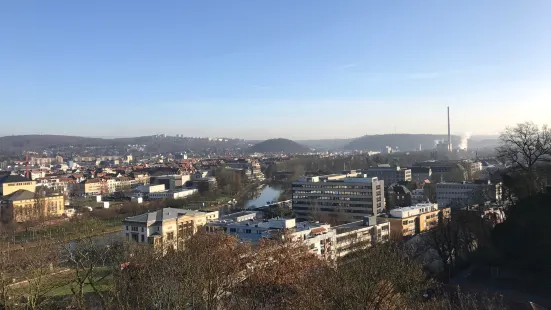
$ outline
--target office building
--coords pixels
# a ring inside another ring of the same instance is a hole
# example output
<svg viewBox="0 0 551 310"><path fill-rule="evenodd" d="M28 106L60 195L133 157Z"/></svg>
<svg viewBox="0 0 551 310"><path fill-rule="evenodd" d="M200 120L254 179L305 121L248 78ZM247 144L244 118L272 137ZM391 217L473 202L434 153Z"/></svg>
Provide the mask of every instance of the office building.
<svg viewBox="0 0 551 310"><path fill-rule="evenodd" d="M222 231L235 236L241 241L257 244L263 239L273 239L286 238L291 241L302 242L307 247L309 252L328 259L334 258L333 245L335 241L335 232L330 225L310 222L301 222L297 223L295 219L291 218L277 218L265 220L257 220L255 212L241 212L236 216L230 215L205 224L208 231Z"/></svg>
<svg viewBox="0 0 551 310"><path fill-rule="evenodd" d="M439 207L445 207L460 208L475 204L482 204L488 201L494 202L497 201L501 201L502 195L502 183L494 183L494 184L487 180L478 180L473 182L444 182L436 184L436 199Z"/></svg>
<svg viewBox="0 0 551 310"><path fill-rule="evenodd" d="M380 180L384 181L384 183L387 187L391 185L399 182L410 181L412 180L411 169L405 168L401 168L398 166L380 165L376 167L371 167L362 171L369 177L376 177Z"/></svg>
<svg viewBox="0 0 551 310"><path fill-rule="evenodd" d="M363 174L344 174L340 175L312 176L305 176L300 178L292 184L292 198L293 208L298 220L311 220L332 223L332 224L349 222L362 220L364 216L376 215L383 212L385 207L384 186L384 182L375 177L368 177Z"/></svg>
<svg viewBox="0 0 551 310"><path fill-rule="evenodd" d="M409 237L429 230L435 227L439 221L450 217L450 208L439 208L437 204L429 203L421 203L413 206L393 209L388 212L390 213L380 217L382 219L386 219L390 224L390 229L391 237L395 239L401 239L405 237Z"/></svg>

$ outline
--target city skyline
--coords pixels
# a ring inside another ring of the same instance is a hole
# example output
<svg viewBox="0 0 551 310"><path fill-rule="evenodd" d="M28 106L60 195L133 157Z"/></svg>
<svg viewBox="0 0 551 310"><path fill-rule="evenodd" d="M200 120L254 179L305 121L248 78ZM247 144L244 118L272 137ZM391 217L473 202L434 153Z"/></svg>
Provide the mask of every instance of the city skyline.
<svg viewBox="0 0 551 310"><path fill-rule="evenodd" d="M42 1L8 2L0 4L0 35L5 43L0 54L0 99L5 117L0 125L0 136L35 133L86 136L140 136L160 133L207 137L223 136L257 140L280 137L296 140L309 139L353 138L369 134L400 133L446 133L446 106L450 106L452 133L497 134L506 127L527 121L543 124L551 124L550 60L551 47L546 31L551 25L547 17L551 3L539 1L516 3L464 1L460 4L402 1L397 4L360 1L341 3L315 1L264 3L237 1L209 1L190 4L177 1L165 2L162 6L146 1L89 2L59 1L51 4Z"/></svg>

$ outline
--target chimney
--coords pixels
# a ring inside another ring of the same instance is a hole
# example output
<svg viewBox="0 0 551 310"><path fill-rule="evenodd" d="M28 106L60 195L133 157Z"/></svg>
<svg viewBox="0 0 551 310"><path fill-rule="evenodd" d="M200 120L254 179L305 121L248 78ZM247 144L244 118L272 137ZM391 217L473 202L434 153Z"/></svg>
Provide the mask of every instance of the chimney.
<svg viewBox="0 0 551 310"><path fill-rule="evenodd" d="M447 108L448 126L448 149L450 153L452 150L451 136L450 123L450 116L449 105Z"/></svg>

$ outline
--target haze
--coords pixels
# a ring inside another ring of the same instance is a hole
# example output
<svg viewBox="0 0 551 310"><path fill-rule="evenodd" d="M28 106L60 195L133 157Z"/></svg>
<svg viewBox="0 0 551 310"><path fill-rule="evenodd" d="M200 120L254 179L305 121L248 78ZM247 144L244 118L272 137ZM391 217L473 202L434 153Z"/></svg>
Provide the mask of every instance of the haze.
<svg viewBox="0 0 551 310"><path fill-rule="evenodd" d="M551 1L342 1L162 1L38 1L3 1L0 5L0 100L3 117L0 123L0 135L41 133L93 136L136 136L160 133L190 136L219 136L259 139L278 137L301 139L355 137L367 134L394 133L446 133L446 105L451 107L452 133L496 134L506 126L529 120L539 124L550 123L551 75L550 55Z"/></svg>

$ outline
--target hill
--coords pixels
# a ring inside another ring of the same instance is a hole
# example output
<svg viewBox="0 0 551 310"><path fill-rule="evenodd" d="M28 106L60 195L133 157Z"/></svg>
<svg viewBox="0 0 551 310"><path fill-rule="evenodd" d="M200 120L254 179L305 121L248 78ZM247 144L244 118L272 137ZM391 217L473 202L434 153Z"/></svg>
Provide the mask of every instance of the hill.
<svg viewBox="0 0 551 310"><path fill-rule="evenodd" d="M308 147L313 148L317 151L326 150L339 150L345 148L343 147L355 139L321 139L313 140L315 139L311 140L298 140L297 142Z"/></svg>
<svg viewBox="0 0 551 310"><path fill-rule="evenodd" d="M381 135L368 135L355 139L343 147L348 150L367 150L378 151L383 150L386 146L390 146L394 148L397 148L402 151L406 151L419 150L420 144L423 150L434 149L436 140L447 140L447 135L419 134L385 134ZM452 143L454 147L460 143L461 137L452 135Z"/></svg>
<svg viewBox="0 0 551 310"><path fill-rule="evenodd" d="M261 153L286 153L290 154L303 153L310 151L311 150L307 147L291 140L279 138L280 139L270 139L256 144L250 147L248 150L251 154L256 152Z"/></svg>
<svg viewBox="0 0 551 310"><path fill-rule="evenodd" d="M218 150L221 152L228 149L238 149L246 146L245 141L238 139L228 139L212 140L208 138L198 138L163 136L148 136L110 139L73 136L55 135L16 135L0 137L0 150L4 152L10 152L33 151L40 152L47 149L52 149L69 148L74 152L82 151L83 148L90 147L98 147L107 148L123 152L130 145L140 145L145 147L146 152L180 152L185 151Z"/></svg>

